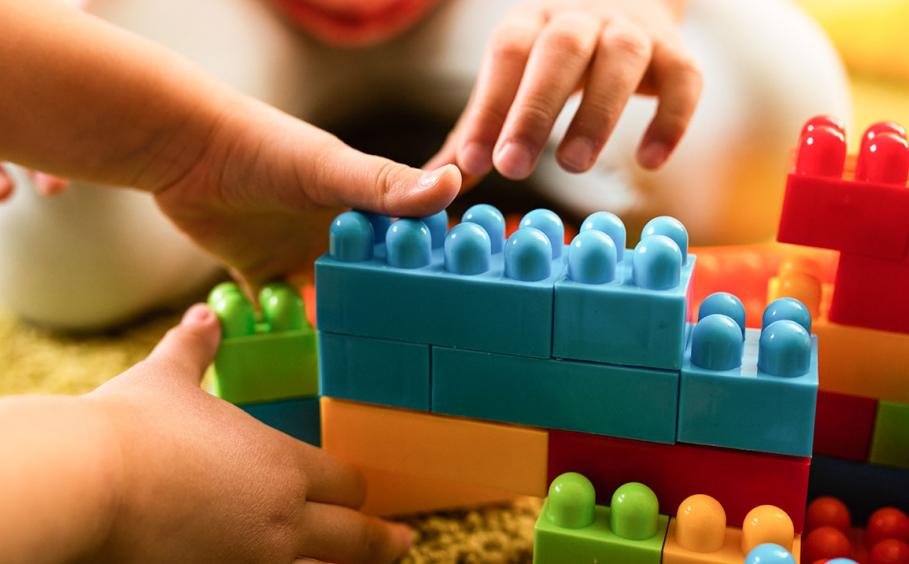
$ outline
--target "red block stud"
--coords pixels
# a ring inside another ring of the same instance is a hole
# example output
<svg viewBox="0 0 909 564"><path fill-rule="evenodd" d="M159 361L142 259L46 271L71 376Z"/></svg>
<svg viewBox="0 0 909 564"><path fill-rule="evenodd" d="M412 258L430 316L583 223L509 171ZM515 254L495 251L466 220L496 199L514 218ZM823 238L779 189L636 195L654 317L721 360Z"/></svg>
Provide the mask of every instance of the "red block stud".
<svg viewBox="0 0 909 564"><path fill-rule="evenodd" d="M810 531L822 527L832 527L846 533L851 526L851 520L849 511L846 505L839 499L829 496L822 496L812 501L809 505L807 510L805 530Z"/></svg>
<svg viewBox="0 0 909 564"><path fill-rule="evenodd" d="M852 547L850 541L843 532L835 528L828 526L823 526L811 531L805 538L802 544L802 561L807 562L814 562L818 560L842 557L849 558L852 554Z"/></svg>
<svg viewBox="0 0 909 564"><path fill-rule="evenodd" d="M870 552L870 564L909 564L909 544L895 539L886 539L873 546Z"/></svg>
<svg viewBox="0 0 909 564"><path fill-rule="evenodd" d="M803 127L800 134L800 137L804 137L808 133L812 133L816 127L828 127L838 131L845 135L845 126L842 121L832 116L826 115L818 115L808 120Z"/></svg>
<svg viewBox="0 0 909 564"><path fill-rule="evenodd" d="M900 125L894 122L888 121L873 123L866 130L862 138L859 153L860 154L864 153L869 145L873 142L878 135L885 133L891 133L903 138L906 137L905 129ZM863 178L865 173L862 169L862 163L857 163L856 174L856 178Z"/></svg>
<svg viewBox="0 0 909 564"><path fill-rule="evenodd" d="M872 547L881 541L887 539L894 539L909 543L909 517L902 511L896 508L890 507L885 507L874 512L869 518L866 530L866 541L868 545Z"/></svg>
<svg viewBox="0 0 909 564"><path fill-rule="evenodd" d="M846 139L843 132L832 127L824 125L810 127L806 126L801 137L796 164L796 174L811 177L824 177L841 178L844 169L846 154Z"/></svg>
<svg viewBox="0 0 909 564"><path fill-rule="evenodd" d="M902 186L906 183L909 172L909 145L905 137L901 136L894 132L886 132L875 135L872 140L864 144L858 158L856 173L856 179L860 181Z"/></svg>

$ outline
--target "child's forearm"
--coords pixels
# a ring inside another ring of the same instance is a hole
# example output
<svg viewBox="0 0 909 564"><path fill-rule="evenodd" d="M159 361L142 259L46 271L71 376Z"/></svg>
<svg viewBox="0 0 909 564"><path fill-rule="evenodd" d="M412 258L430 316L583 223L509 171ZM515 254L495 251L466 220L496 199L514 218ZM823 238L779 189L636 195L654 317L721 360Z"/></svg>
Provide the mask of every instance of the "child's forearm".
<svg viewBox="0 0 909 564"><path fill-rule="evenodd" d="M207 140L233 93L173 53L54 0L0 0L0 158L75 178L154 189L174 182L204 152Z"/></svg>
<svg viewBox="0 0 909 564"><path fill-rule="evenodd" d="M91 561L106 539L111 526L119 487L119 455L98 411L85 398L26 396L0 399L0 444L3 448L0 464L0 562L25 563Z"/></svg>

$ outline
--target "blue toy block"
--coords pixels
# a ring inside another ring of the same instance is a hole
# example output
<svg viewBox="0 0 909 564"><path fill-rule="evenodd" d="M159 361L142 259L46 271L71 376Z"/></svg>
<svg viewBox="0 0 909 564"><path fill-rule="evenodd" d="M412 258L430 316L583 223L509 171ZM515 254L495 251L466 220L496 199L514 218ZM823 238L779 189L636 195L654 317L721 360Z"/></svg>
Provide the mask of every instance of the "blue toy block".
<svg viewBox="0 0 909 564"><path fill-rule="evenodd" d="M316 261L317 315L320 331L340 334L549 358L552 350L553 283L562 275L561 245L558 215L541 209L526 215L523 226L505 242L502 214L490 206L475 206L464 215L470 219L445 234L443 216L439 214L423 220L401 219L390 224L383 244L373 231L374 219L354 211L339 215L330 229L330 252Z"/></svg>
<svg viewBox="0 0 909 564"><path fill-rule="evenodd" d="M258 420L301 441L317 446L321 446L321 432L320 401L318 396L298 398L278 401L248 404L238 406Z"/></svg>
<svg viewBox="0 0 909 564"><path fill-rule="evenodd" d="M648 441L667 443L675 443L679 372L560 360L541 359L437 347L432 347L432 411L438 413Z"/></svg>
<svg viewBox="0 0 909 564"><path fill-rule="evenodd" d="M321 392L323 396L333 397L396 407L428 411L430 407L430 347L426 345L343 335L321 332L319 342Z"/></svg>
<svg viewBox="0 0 909 564"><path fill-rule="evenodd" d="M873 512L885 506L897 507L909 513L909 470L895 468L833 458L815 456L811 462L808 496L809 500L824 496L833 496L843 501L849 509L854 523L860 524L865 523Z"/></svg>
<svg viewBox="0 0 909 564"><path fill-rule="evenodd" d="M645 226L641 241L634 250L619 251L625 240L625 232L620 220L610 213L598 212L587 219L569 248L567 274L555 284L555 302L553 340L553 357L560 358L673 370L680 368L686 340L686 324L695 256L687 254L687 233L681 223L669 217L656 218Z"/></svg>
<svg viewBox="0 0 909 564"><path fill-rule="evenodd" d="M679 442L798 456L811 456L818 382L817 339L809 334L801 314L788 316L779 312L792 306L782 300L769 305L767 311L778 315L765 315L765 320L777 319L761 330L747 329L743 337L741 324L723 314L706 315L694 327L681 369L678 433Z"/></svg>

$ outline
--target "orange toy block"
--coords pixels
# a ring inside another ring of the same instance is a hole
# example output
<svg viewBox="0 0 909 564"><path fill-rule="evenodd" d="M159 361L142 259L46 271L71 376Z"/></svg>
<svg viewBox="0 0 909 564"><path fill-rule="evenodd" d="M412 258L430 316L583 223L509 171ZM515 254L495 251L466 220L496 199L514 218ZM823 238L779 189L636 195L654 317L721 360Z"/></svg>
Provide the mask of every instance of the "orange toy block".
<svg viewBox="0 0 909 564"><path fill-rule="evenodd" d="M436 415L406 410L380 407L323 397L321 401L322 427L322 449L358 466L404 475L471 485L521 495L545 497L547 488L548 433L544 430Z"/></svg>

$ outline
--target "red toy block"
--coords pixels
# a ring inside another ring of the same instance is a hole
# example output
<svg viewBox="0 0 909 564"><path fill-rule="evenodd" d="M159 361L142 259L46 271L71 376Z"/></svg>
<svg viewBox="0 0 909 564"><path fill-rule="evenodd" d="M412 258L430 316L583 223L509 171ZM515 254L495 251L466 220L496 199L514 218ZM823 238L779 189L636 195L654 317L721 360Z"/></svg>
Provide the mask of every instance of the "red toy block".
<svg viewBox="0 0 909 564"><path fill-rule="evenodd" d="M802 531L806 506L810 459L679 444L667 445L563 431L550 431L548 473L550 481L564 472L575 471L587 476L601 495L607 496L621 484L632 481L645 483L652 488L660 501L660 513L673 515L682 501L692 494L709 494L723 505L729 523L740 523L751 509L762 504L774 505L790 514L797 534ZM598 502L608 504L609 500L605 497Z"/></svg>
<svg viewBox="0 0 909 564"><path fill-rule="evenodd" d="M814 454L862 462L867 462L877 413L878 400L825 391L819 391L817 400L814 440Z"/></svg>

